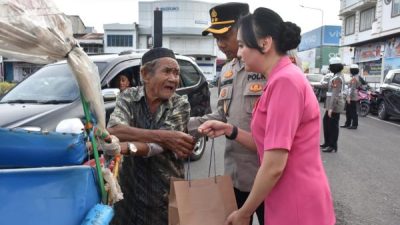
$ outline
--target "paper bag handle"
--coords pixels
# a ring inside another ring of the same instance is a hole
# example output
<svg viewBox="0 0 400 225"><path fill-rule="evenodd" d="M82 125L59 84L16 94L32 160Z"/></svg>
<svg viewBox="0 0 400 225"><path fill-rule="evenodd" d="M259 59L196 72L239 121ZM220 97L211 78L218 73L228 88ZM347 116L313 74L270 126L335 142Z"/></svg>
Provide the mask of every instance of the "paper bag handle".
<svg viewBox="0 0 400 225"><path fill-rule="evenodd" d="M215 151L214 142L214 138L211 138L211 146L210 159L209 166L208 177L212 176L211 175L211 167L213 161L214 167L214 179L215 183L217 183L216 172L216 160ZM187 177L186 175L188 182L189 180L189 186L191 186L191 181L190 164L190 157L188 157L188 162Z"/></svg>

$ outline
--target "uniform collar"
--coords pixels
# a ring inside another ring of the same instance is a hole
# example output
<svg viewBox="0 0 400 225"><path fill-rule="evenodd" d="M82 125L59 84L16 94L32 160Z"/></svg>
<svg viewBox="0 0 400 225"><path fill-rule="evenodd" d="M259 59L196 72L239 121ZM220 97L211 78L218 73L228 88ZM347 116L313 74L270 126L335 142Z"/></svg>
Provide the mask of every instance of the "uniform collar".
<svg viewBox="0 0 400 225"><path fill-rule="evenodd" d="M231 60L232 64L232 68L233 68L237 71L242 71L240 70L244 69L244 63L243 61L238 59L239 58L235 58Z"/></svg>

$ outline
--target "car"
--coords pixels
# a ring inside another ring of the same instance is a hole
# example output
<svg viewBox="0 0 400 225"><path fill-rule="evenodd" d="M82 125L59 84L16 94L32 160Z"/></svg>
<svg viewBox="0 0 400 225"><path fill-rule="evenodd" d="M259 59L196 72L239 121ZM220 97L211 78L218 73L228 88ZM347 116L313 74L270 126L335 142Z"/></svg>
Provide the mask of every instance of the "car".
<svg viewBox="0 0 400 225"><path fill-rule="evenodd" d="M390 70L387 74L380 88L380 92L378 102L378 118L385 120L389 119L389 117L396 117L400 118L400 69L396 69L394 70Z"/></svg>
<svg viewBox="0 0 400 225"><path fill-rule="evenodd" d="M305 75L306 77L313 89L315 94L320 102L324 100L320 98L325 96L322 95L327 92L322 92L326 89L325 88L323 81L324 79L324 75L320 74L314 74L306 73ZM326 82L326 86L327 88L327 84Z"/></svg>
<svg viewBox="0 0 400 225"><path fill-rule="evenodd" d="M312 87L316 95L317 95L318 90L321 88L322 84L321 83L321 79L322 81L323 75L321 74L313 74L307 73L305 74L307 79Z"/></svg>
<svg viewBox="0 0 400 225"><path fill-rule="evenodd" d="M66 61L56 62L45 66L18 84L5 94L0 100L0 127L9 128L21 128L34 131L55 131L56 127L72 119L76 119L83 120L84 116L77 83ZM119 90L116 85L116 76L121 73L130 74L133 86L141 85L140 76L139 71L143 52L125 52L120 54L101 55L91 56L90 59L97 65L100 77L102 92L106 113L106 122L115 107L116 100ZM181 95L187 95L191 106L191 116L201 116L211 112L210 99L210 93L207 82L199 67L191 58L180 55L176 55L177 60L181 70L180 83L177 93ZM204 137L198 140L191 159L196 160L200 159L205 149L207 139Z"/></svg>

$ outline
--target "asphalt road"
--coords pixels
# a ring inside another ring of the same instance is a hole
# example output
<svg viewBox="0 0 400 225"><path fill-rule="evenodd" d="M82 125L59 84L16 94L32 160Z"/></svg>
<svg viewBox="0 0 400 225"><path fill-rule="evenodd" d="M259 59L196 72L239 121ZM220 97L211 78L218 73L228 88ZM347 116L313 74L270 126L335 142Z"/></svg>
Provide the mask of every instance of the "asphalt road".
<svg viewBox="0 0 400 225"><path fill-rule="evenodd" d="M400 225L400 120L394 120L387 122L379 120L372 116L359 118L359 126L357 130L340 129L339 148L337 153L322 153L322 158L332 191L337 221L337 225ZM208 172L210 156L211 140L207 141L207 149L202 158L198 161L191 163L191 173L193 178L203 178L208 176ZM217 174L223 174L223 155L225 143L225 138L221 137L214 140L214 146L216 151L217 169ZM217 88L211 88L212 96L211 100L213 109L215 109L217 94ZM343 124L345 120L345 115L341 116L340 124ZM256 220L253 225L258 225ZM323 111L321 104L321 115Z"/></svg>

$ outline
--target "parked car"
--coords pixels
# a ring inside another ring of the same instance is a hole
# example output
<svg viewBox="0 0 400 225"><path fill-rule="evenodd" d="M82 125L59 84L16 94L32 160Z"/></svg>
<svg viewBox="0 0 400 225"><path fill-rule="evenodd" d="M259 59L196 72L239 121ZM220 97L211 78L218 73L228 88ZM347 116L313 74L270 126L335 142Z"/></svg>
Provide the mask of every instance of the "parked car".
<svg viewBox="0 0 400 225"><path fill-rule="evenodd" d="M312 74L308 73L306 74L305 74L307 79L312 87L316 96L318 96L318 92L322 87L321 79L322 81L323 75L321 74Z"/></svg>
<svg viewBox="0 0 400 225"><path fill-rule="evenodd" d="M84 116L80 98L78 86L66 61L56 63L47 65L18 84L0 99L0 127L11 128L22 128L30 130L43 131L54 131L57 126L64 121L73 118L78 118L83 120ZM142 53L126 53L122 54L90 56L91 60L97 65L100 76L102 92L104 100L106 112L106 121L108 121L110 115L114 109L116 100L119 90L116 85L116 76L121 73L130 75L133 86L141 85L139 72ZM176 92L182 95L187 95L191 106L191 116L201 116L211 112L210 101L210 93L206 79L197 65L191 58L179 55L175 55L180 66L181 74L181 85ZM196 160L202 157L206 143L206 138L201 138L196 145L192 159Z"/></svg>
<svg viewBox="0 0 400 225"><path fill-rule="evenodd" d="M387 120L391 116L400 118L400 69L396 69L394 70L390 70L386 76L383 83L380 88L380 93L378 103L378 117L383 120Z"/></svg>

